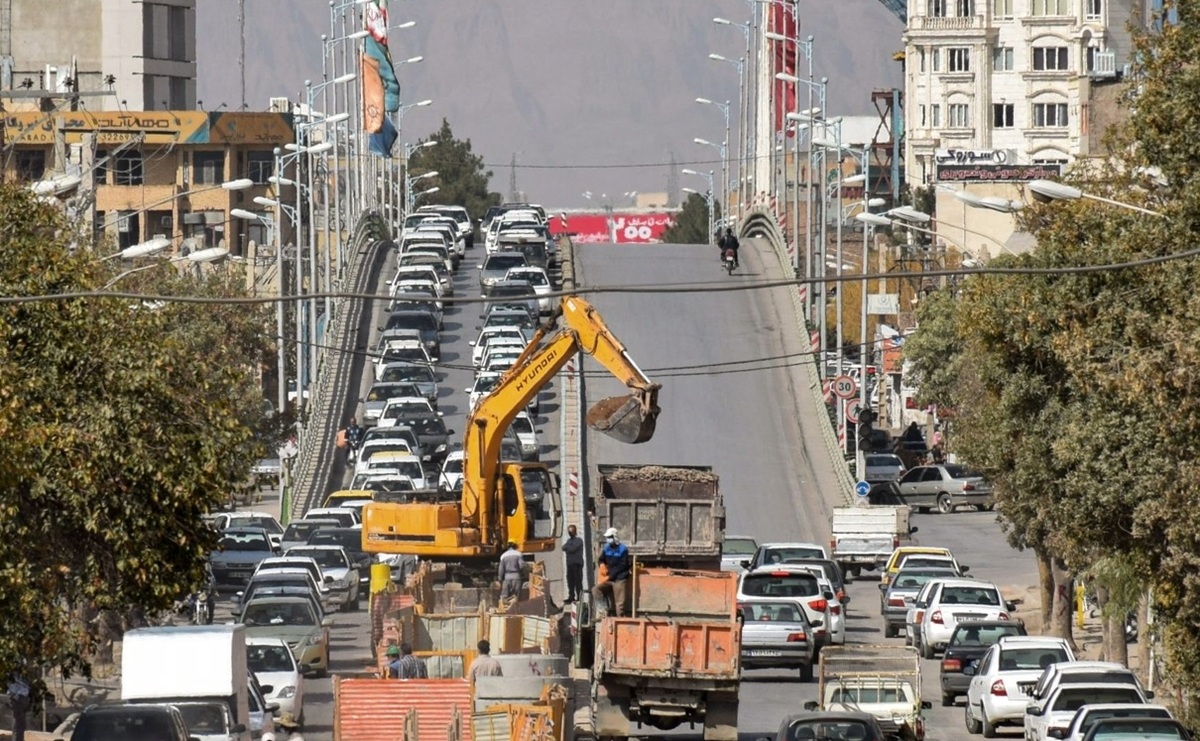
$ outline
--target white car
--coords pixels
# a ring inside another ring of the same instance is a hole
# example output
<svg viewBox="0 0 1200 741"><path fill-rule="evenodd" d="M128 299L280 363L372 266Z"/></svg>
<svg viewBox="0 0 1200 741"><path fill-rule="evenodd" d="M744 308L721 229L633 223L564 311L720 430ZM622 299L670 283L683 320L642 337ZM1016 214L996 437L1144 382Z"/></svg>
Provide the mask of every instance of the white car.
<svg viewBox="0 0 1200 741"><path fill-rule="evenodd" d="M738 584L737 601L785 601L792 605L798 601L802 606L815 635L818 647L831 643L829 601L833 596L832 592L822 590L818 577L806 568L790 565L775 565L761 568L741 574Z"/></svg>
<svg viewBox="0 0 1200 741"><path fill-rule="evenodd" d="M268 704L279 704L279 714L290 713L298 719L303 719L304 676L286 642L281 638L261 636L246 636L247 666L254 674L261 686L271 688L271 692L264 694Z"/></svg>
<svg viewBox="0 0 1200 741"><path fill-rule="evenodd" d="M383 370L387 365L398 363L405 363L432 366L434 362L424 344L419 341L415 342L408 340L390 341L379 356L374 361L375 381L379 381Z"/></svg>
<svg viewBox="0 0 1200 741"><path fill-rule="evenodd" d="M826 576L823 568L817 565L799 564L788 564L789 568L796 568L805 569L817 577L820 588L828 603L828 613L829 643L833 645L846 645L846 619L844 605L837 598L836 591L831 582Z"/></svg>
<svg viewBox="0 0 1200 741"><path fill-rule="evenodd" d="M406 265L397 267L397 271L391 283L393 296L397 286L407 281L424 281L430 283L439 298L447 294L439 272L434 265Z"/></svg>
<svg viewBox="0 0 1200 741"><path fill-rule="evenodd" d="M993 737L997 725L1022 725L1032 689L1045 667L1055 663L1074 661L1073 652L1064 640L1052 637L1032 636L1002 636L977 663L968 688L965 715L966 726L973 733L982 729L986 737Z"/></svg>
<svg viewBox="0 0 1200 741"><path fill-rule="evenodd" d="M236 511L227 513L219 513L215 515L212 521L218 530L223 530L228 528L245 527L261 528L265 530L273 547L279 548L284 530L282 526L274 515L268 512L256 511Z"/></svg>
<svg viewBox="0 0 1200 741"><path fill-rule="evenodd" d="M486 353L479 371L481 373L497 373L502 374L511 369L519 358L521 353L519 350L514 351L510 351L506 348L500 347L498 352L492 353Z"/></svg>
<svg viewBox="0 0 1200 741"><path fill-rule="evenodd" d="M439 487L449 491L454 491L460 487L463 477L463 469L464 451L460 449L450 452L444 459L439 477Z"/></svg>
<svg viewBox="0 0 1200 741"><path fill-rule="evenodd" d="M1141 685L1134 672L1120 663L1096 661L1073 661L1075 662L1055 664L1049 667L1042 673L1032 691L1031 698L1035 700L1046 697L1060 685L1086 683L1104 683ZM1146 691L1147 699L1154 695Z"/></svg>
<svg viewBox="0 0 1200 741"><path fill-rule="evenodd" d="M540 456L540 446L537 436L537 431L532 418L527 411L521 411L514 419L511 426L515 433L521 448L522 460L527 461L537 461Z"/></svg>
<svg viewBox="0 0 1200 741"><path fill-rule="evenodd" d="M404 415L414 413L427 413L441 416L441 412L436 411L430 402L424 397L396 397L388 400L378 418L376 427L381 428L395 427L398 419Z"/></svg>
<svg viewBox="0 0 1200 741"><path fill-rule="evenodd" d="M1051 737L1049 730L1056 729L1055 736L1063 735L1075 714L1083 705L1116 703L1125 704L1146 704L1147 699L1138 686L1125 684L1072 684L1059 686L1043 700L1032 702L1027 706L1024 717L1024 734L1026 741L1046 741Z"/></svg>
<svg viewBox="0 0 1200 741"><path fill-rule="evenodd" d="M553 287L549 278L543 268L535 266L509 268L504 280L517 280L529 282L538 298L539 311L544 314L549 313L552 309L554 301L548 294L552 291Z"/></svg>
<svg viewBox="0 0 1200 741"><path fill-rule="evenodd" d="M340 507L318 507L310 509L304 513L303 519L333 519L339 521L339 527L351 527L359 523L357 515L351 511L348 516L346 510Z"/></svg>
<svg viewBox="0 0 1200 741"><path fill-rule="evenodd" d="M925 616L920 625L920 650L924 658L932 658L935 652L943 650L960 620L1009 620L1011 607L1006 604L998 587L992 583L971 579L940 579L930 582L932 586L926 596Z"/></svg>
<svg viewBox="0 0 1200 741"><path fill-rule="evenodd" d="M333 545L305 545L289 549L287 556L312 558L320 567L324 581L335 594L345 594L341 607L345 610L357 610L360 605L360 574L354 563L342 547Z"/></svg>
<svg viewBox="0 0 1200 741"><path fill-rule="evenodd" d="M1089 703L1078 709L1063 733L1052 729L1049 735L1053 738L1058 738L1064 741L1081 741L1098 721L1116 718L1140 718L1169 719L1173 718L1167 707L1161 705L1118 703Z"/></svg>
<svg viewBox="0 0 1200 741"><path fill-rule="evenodd" d="M426 475L419 456L410 453L398 452L378 453L365 469L356 469L356 480L359 475L366 474L373 476L389 475L406 477L410 479L416 489L424 489L428 487ZM363 476L364 480L369 476Z"/></svg>
<svg viewBox="0 0 1200 741"><path fill-rule="evenodd" d="M423 279L407 279L394 284L390 290L391 300L388 305L388 311L400 310L414 307L414 302L420 302L416 306L432 307L436 314L444 314L444 305L438 285Z"/></svg>
<svg viewBox="0 0 1200 741"><path fill-rule="evenodd" d="M489 365L497 366L506 369L514 364L516 360L525 349L526 345L521 340L511 337L493 337L487 344L481 356L480 364L477 368L477 372L482 371ZM507 366L502 362L498 363L491 360L492 356L503 356L508 362Z"/></svg>
<svg viewBox="0 0 1200 741"><path fill-rule="evenodd" d="M501 373L480 373L476 375L473 385L465 390L469 397L469 402L468 413L473 413L481 399L492 391L499 381L501 376Z"/></svg>
<svg viewBox="0 0 1200 741"><path fill-rule="evenodd" d="M519 342L522 347L528 343L531 337L532 333L518 327L506 326L489 326L481 329L478 338L468 344L473 348L472 357L473 367L478 368L481 364L483 353L494 339L505 338L515 343Z"/></svg>
<svg viewBox="0 0 1200 741"><path fill-rule="evenodd" d="M399 453L412 454L413 452L409 444L406 440L395 438L377 438L363 443L359 451L357 460L355 464L355 473L365 472L371 468L370 463L375 456L390 453Z"/></svg>

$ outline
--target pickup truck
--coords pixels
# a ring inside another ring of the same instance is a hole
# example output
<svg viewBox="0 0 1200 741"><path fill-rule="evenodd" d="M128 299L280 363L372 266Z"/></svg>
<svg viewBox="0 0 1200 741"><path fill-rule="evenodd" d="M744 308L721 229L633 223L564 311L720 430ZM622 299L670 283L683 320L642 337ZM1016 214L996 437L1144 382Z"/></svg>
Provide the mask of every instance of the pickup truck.
<svg viewBox="0 0 1200 741"><path fill-rule="evenodd" d="M876 719L886 736L909 741L923 741L925 734L924 711L932 707L931 702L921 700L920 658L916 651L908 647L855 645L825 647L820 654L818 700L805 703L804 708L811 711L851 711L867 713Z"/></svg>
<svg viewBox="0 0 1200 741"><path fill-rule="evenodd" d="M896 548L911 542L911 535L918 529L909 524L910 509L906 506L866 506L835 508L831 521L830 555L846 575L858 577L864 569L872 571L885 565Z"/></svg>

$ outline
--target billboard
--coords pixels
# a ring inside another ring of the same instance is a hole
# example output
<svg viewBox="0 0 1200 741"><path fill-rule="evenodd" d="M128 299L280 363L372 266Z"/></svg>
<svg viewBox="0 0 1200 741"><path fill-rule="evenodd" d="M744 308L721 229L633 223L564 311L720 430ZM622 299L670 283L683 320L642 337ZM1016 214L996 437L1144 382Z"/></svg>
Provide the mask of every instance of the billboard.
<svg viewBox="0 0 1200 741"><path fill-rule="evenodd" d="M566 213L552 216L548 222L552 233L570 233L575 244L592 243L644 244L661 242L663 233L674 224L676 214L672 212L615 212L611 213Z"/></svg>

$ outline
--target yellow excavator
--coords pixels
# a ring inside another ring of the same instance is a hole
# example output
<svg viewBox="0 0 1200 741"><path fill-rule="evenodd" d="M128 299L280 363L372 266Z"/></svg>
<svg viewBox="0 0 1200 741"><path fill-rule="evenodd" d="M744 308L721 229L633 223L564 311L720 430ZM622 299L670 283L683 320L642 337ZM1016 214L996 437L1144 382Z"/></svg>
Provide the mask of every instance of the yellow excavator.
<svg viewBox="0 0 1200 741"><path fill-rule="evenodd" d="M511 540L526 554L555 550L561 533L561 510L555 478L544 464L501 461L501 445L508 426L539 392L579 351L592 356L630 389L630 395L602 399L587 412L587 426L631 445L651 439L658 414L657 397L660 386L651 382L629 357L622 343L611 333L592 305L577 296L565 296L551 319L541 325L519 358L469 416L464 433L463 486L459 502L372 502L363 507L363 550L374 553L418 555L428 560L460 564L465 569L495 562ZM559 318L565 326L555 327Z"/></svg>

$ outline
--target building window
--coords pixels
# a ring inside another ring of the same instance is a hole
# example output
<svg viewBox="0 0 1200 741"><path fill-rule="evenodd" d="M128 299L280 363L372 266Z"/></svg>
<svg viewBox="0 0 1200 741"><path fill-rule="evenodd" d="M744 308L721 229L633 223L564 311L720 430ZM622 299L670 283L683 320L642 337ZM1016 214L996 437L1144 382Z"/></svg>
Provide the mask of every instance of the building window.
<svg viewBox="0 0 1200 741"><path fill-rule="evenodd" d="M1033 128L1066 128L1068 124L1068 112L1066 103L1034 103L1033 108Z"/></svg>
<svg viewBox="0 0 1200 741"><path fill-rule="evenodd" d="M928 9L928 15L932 17L937 17L942 18L948 16L948 10L949 0L929 0Z"/></svg>
<svg viewBox="0 0 1200 741"><path fill-rule="evenodd" d="M198 185L217 185L224 181L225 154L221 152L208 152L198 151L193 154L193 182Z"/></svg>
<svg viewBox="0 0 1200 741"><path fill-rule="evenodd" d="M143 158L140 152L120 153L109 162L114 173L115 185L122 186L143 185Z"/></svg>
<svg viewBox="0 0 1200 741"><path fill-rule="evenodd" d="M93 168L95 183L97 185L108 185L108 174L110 170L109 153L107 150L96 150L95 155Z"/></svg>
<svg viewBox="0 0 1200 741"><path fill-rule="evenodd" d="M18 177L21 181L28 182L41 180L45 172L46 158L45 150L17 150L15 161Z"/></svg>
<svg viewBox="0 0 1200 741"><path fill-rule="evenodd" d="M941 48L937 47L930 48L931 70L934 72L941 72Z"/></svg>
<svg viewBox="0 0 1200 741"><path fill-rule="evenodd" d="M167 12L167 58L174 61L189 61L187 53L188 26L187 21L188 9L183 7L168 7Z"/></svg>
<svg viewBox="0 0 1200 741"><path fill-rule="evenodd" d="M931 127L936 129L941 127L941 108L940 104L933 104L930 106L931 120Z"/></svg>
<svg viewBox="0 0 1200 741"><path fill-rule="evenodd" d="M246 177L250 178L255 184L268 184L268 178L274 173L274 154L270 151L250 151L247 156L247 168Z"/></svg>
<svg viewBox="0 0 1200 741"><path fill-rule="evenodd" d="M956 15L959 17L969 17L975 15L974 8L974 0L956 0Z"/></svg>
<svg viewBox="0 0 1200 741"><path fill-rule="evenodd" d="M1068 67L1068 47L1036 47L1032 49L1033 61L1033 71L1066 71Z"/></svg>
<svg viewBox="0 0 1200 741"><path fill-rule="evenodd" d="M957 72L970 72L970 48L966 47L952 47L948 49L948 71L952 73Z"/></svg>
<svg viewBox="0 0 1200 741"><path fill-rule="evenodd" d="M1015 104L1009 103L997 103L993 105L993 128L1012 128L1015 126L1014 117Z"/></svg>
<svg viewBox="0 0 1200 741"><path fill-rule="evenodd" d="M1098 20L1102 18L1103 12L1103 0L1085 0L1085 15L1088 20Z"/></svg>
<svg viewBox="0 0 1200 741"><path fill-rule="evenodd" d="M953 103L948 105L949 122L949 128L970 128L969 106L964 103Z"/></svg>
<svg viewBox="0 0 1200 741"><path fill-rule="evenodd" d="M926 106L922 104L919 107L919 125L922 129L927 126L927 111Z"/></svg>
<svg viewBox="0 0 1200 741"><path fill-rule="evenodd" d="M1058 153L1054 153L1054 155L1042 155L1032 157L1032 163L1039 165L1069 165L1070 159Z"/></svg>
<svg viewBox="0 0 1200 741"><path fill-rule="evenodd" d="M1013 17L1013 0L993 0L992 11L994 19L1005 19Z"/></svg>
<svg viewBox="0 0 1200 741"><path fill-rule="evenodd" d="M1014 68L1014 51L1012 47L995 47L993 50L993 69L998 72L1005 71L1012 71Z"/></svg>
<svg viewBox="0 0 1200 741"><path fill-rule="evenodd" d="M1069 0L1032 0L1032 15L1037 16L1065 16L1069 14Z"/></svg>

